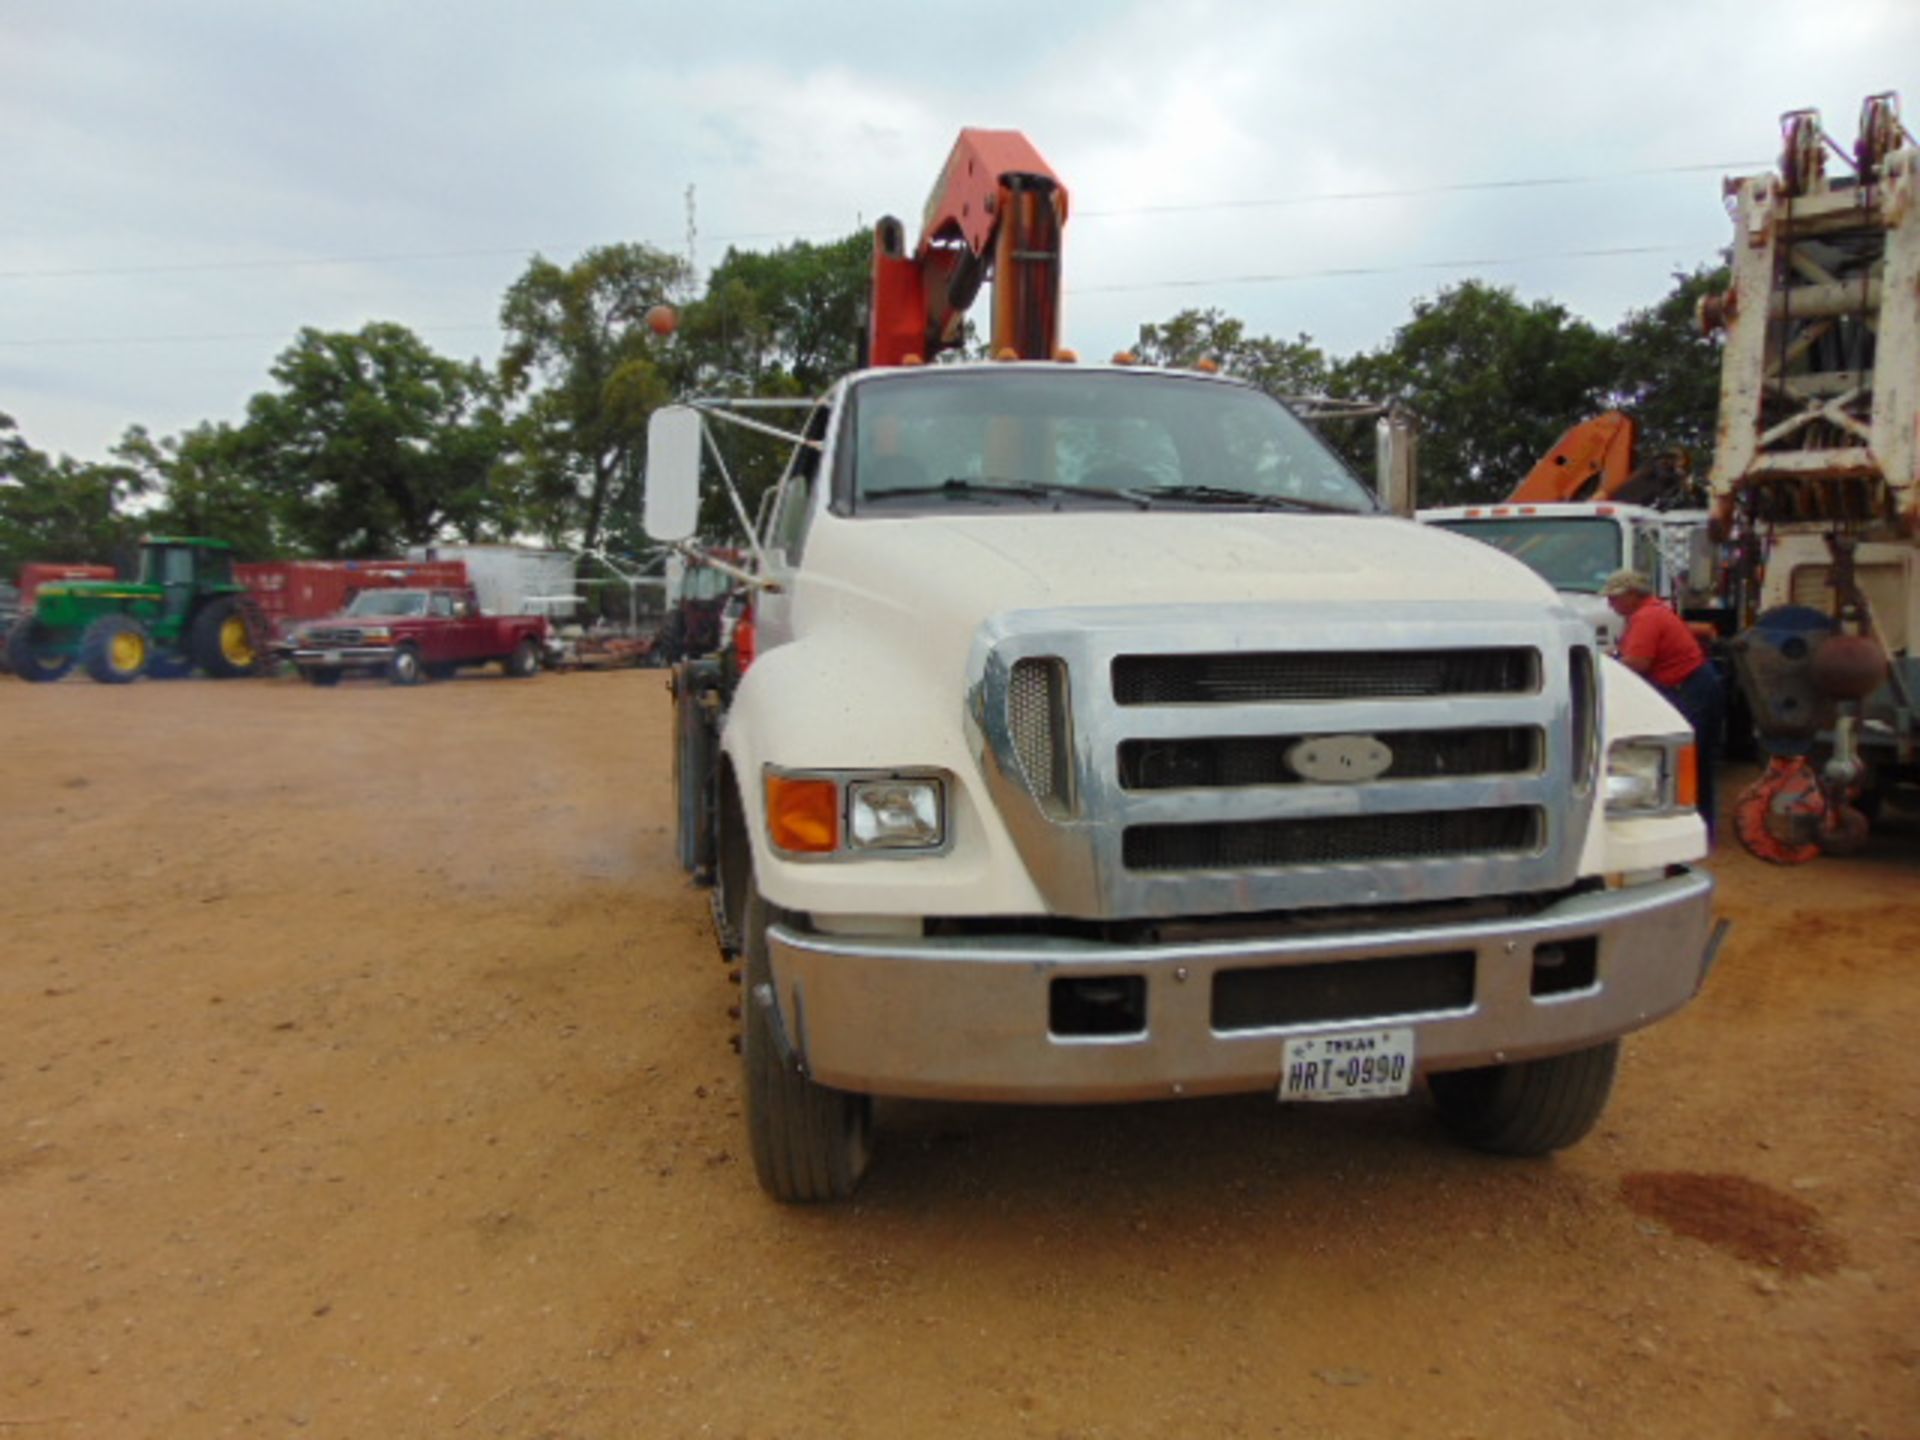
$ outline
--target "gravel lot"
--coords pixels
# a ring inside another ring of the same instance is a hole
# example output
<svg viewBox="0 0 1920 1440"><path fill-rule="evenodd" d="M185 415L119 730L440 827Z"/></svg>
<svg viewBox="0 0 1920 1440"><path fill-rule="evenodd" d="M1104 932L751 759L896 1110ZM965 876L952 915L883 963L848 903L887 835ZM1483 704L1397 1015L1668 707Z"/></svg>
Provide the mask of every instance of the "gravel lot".
<svg viewBox="0 0 1920 1440"><path fill-rule="evenodd" d="M1501 1162L1453 1148L1421 1100L1285 1110L1258 1099L1074 1110L882 1105L882 1154L857 1202L833 1210L785 1210L758 1194L744 1150L726 973L670 852L666 699L659 674L635 672L315 691L290 681L0 685L0 1434L35 1436L811 1436L1920 1437L1920 824L1888 830L1864 858L1781 872L1729 848L1714 861L1735 931L1702 1000L1631 1041L1612 1109L1592 1140L1549 1162Z"/></svg>

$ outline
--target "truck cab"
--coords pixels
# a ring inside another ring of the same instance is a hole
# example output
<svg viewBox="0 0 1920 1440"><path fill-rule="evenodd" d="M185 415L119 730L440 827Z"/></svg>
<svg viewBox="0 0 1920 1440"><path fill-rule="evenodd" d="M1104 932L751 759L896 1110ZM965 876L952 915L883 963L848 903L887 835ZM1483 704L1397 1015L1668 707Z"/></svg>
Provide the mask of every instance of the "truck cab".
<svg viewBox="0 0 1920 1440"><path fill-rule="evenodd" d="M748 1127L761 1185L783 1201L849 1194L868 1162L873 1095L1037 1103L1124 1101L1265 1090L1289 1101L1404 1095L1424 1075L1449 1125L1484 1149L1536 1154L1579 1139L1605 1105L1620 1036L1686 1003L1709 964L1710 894L1684 721L1638 679L1596 653L1594 636L1532 571L1452 535L1393 518L1285 406L1252 388L1208 375L1042 363L905 367L852 375L810 412L756 542L752 664L683 663L673 674L683 861L714 884L722 945L744 965ZM684 544L696 513L700 410L660 412L649 443L648 530Z"/></svg>
<svg viewBox="0 0 1920 1440"><path fill-rule="evenodd" d="M1487 543L1530 567L1553 587L1568 606L1593 626L1599 643L1606 649L1618 644L1622 623L1599 593L1608 576L1621 568L1632 569L1648 577L1657 595L1689 618L1713 622L1724 608L1716 596L1717 569L1705 510L1663 511L1647 507L1603 502L1504 504L1428 508L1417 513L1419 521Z"/></svg>

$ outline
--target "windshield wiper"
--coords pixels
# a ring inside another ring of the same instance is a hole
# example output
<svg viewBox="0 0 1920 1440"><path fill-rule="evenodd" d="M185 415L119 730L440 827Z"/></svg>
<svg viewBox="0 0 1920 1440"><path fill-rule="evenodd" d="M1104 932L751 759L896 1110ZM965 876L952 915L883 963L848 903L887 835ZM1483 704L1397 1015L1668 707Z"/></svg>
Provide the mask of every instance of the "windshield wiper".
<svg viewBox="0 0 1920 1440"><path fill-rule="evenodd" d="M1272 494L1207 484L1180 484L1168 486L1155 486L1136 492L1140 497L1190 501L1203 504L1246 505L1263 508L1334 514L1365 514L1369 512L1298 497Z"/></svg>
<svg viewBox="0 0 1920 1440"><path fill-rule="evenodd" d="M892 487L863 492L862 500L881 500L914 496L984 497L1009 496L1036 501L1057 500L1067 497L1084 497L1123 501L1141 509L1150 508L1150 500L1140 492L1119 489L986 477L978 478L950 477L937 485Z"/></svg>

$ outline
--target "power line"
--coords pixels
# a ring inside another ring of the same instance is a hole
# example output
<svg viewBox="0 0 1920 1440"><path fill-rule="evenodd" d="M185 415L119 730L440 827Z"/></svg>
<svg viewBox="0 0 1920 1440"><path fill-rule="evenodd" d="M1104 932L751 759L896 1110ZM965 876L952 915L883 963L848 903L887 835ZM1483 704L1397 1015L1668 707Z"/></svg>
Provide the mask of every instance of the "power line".
<svg viewBox="0 0 1920 1440"><path fill-rule="evenodd" d="M1611 258L1668 254L1693 248L1685 243L1591 248L1536 253L1531 255L1428 260L1388 266L1349 266L1290 272L1208 277L1187 277L1097 285L1069 285L1067 296L1285 283L1327 279L1359 278L1428 271L1500 267L1553 261ZM26 339L0 338L0 350L100 347L123 345L172 344L235 341L272 341L286 338L284 333L223 333L109 337ZM450 333L500 329L497 324L453 323L408 326L419 333Z"/></svg>
<svg viewBox="0 0 1920 1440"><path fill-rule="evenodd" d="M1075 211L1074 219L1113 218L1141 214L1161 214L1230 209L1278 208L1321 203L1363 202L1460 193L1571 187L1646 178L1757 169L1770 161L1733 161L1650 168L1591 175L1577 175L1444 183L1424 186L1344 192L1320 192L1309 195L1259 199L1238 199L1139 206L1116 210Z"/></svg>
<svg viewBox="0 0 1920 1440"><path fill-rule="evenodd" d="M1161 289L1219 287L1235 285L1282 283L1322 279L1367 277L1419 271L1508 266L1548 261L1670 254L1690 247L1679 245L1644 245L1547 252L1523 256L1486 257L1410 262L1402 265L1369 267L1339 267L1307 271L1135 282L1071 287L1069 294L1118 293Z"/></svg>
<svg viewBox="0 0 1920 1440"><path fill-rule="evenodd" d="M1451 194L1571 187L1657 177L1755 169L1770 162L1738 160L1592 174L1458 182L1412 187L1313 194L1273 198L1241 198L1079 211L1073 217L1078 221L1214 211L1296 207L1317 204L1360 203ZM559 246L517 246L462 250L380 253L352 256L251 259L0 271L0 281L127 277L456 261L584 251L590 244L578 243ZM774 231L746 232L709 237L722 246L745 241L840 238L841 232Z"/></svg>
<svg viewBox="0 0 1920 1440"><path fill-rule="evenodd" d="M237 332L133 336L53 338L24 340L0 338L0 349L38 349L231 342L285 342L289 333L281 330L270 332ZM496 323L413 324L404 327L417 333L434 334L500 330Z"/></svg>

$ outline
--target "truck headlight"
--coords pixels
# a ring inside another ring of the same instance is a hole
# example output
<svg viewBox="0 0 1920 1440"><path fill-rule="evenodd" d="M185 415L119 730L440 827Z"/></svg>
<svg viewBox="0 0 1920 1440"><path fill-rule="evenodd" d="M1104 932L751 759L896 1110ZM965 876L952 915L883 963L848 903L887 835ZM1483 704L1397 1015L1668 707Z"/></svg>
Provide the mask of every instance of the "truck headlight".
<svg viewBox="0 0 1920 1440"><path fill-rule="evenodd" d="M764 772L767 836L777 851L794 859L841 859L863 852L903 854L942 850L946 844L944 775L865 771L783 771L770 766Z"/></svg>
<svg viewBox="0 0 1920 1440"><path fill-rule="evenodd" d="M935 849L944 842L943 786L937 778L852 781L848 787L848 843L854 849Z"/></svg>
<svg viewBox="0 0 1920 1440"><path fill-rule="evenodd" d="M1638 818L1687 812L1697 804L1696 758L1694 745L1684 737L1646 737L1616 742L1609 748L1605 794L1607 814L1615 818Z"/></svg>

